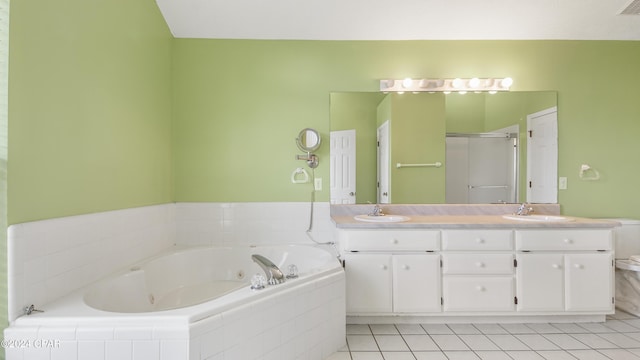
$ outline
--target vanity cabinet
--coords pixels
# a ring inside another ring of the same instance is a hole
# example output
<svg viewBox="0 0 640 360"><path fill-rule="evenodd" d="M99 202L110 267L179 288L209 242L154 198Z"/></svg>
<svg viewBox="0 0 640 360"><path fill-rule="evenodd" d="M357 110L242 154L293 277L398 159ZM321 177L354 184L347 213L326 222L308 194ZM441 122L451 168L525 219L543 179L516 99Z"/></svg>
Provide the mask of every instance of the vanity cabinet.
<svg viewBox="0 0 640 360"><path fill-rule="evenodd" d="M436 253L439 249L440 231L359 231L355 230L341 233L341 243L345 251L344 262L347 286L346 297L346 308L348 313L424 313L441 311L441 290L440 255Z"/></svg>
<svg viewBox="0 0 640 360"><path fill-rule="evenodd" d="M513 230L442 230L442 239L443 311L448 312L476 312L513 311L515 295L513 243Z"/></svg>
<svg viewBox="0 0 640 360"><path fill-rule="evenodd" d="M614 312L613 287L614 260L611 228L554 228L550 227L530 228L472 228L468 227L463 229L357 229L339 230L338 235L343 255L346 277L346 314L359 316L376 315L475 316L479 315L540 316L574 315L598 317Z"/></svg>
<svg viewBox="0 0 640 360"><path fill-rule="evenodd" d="M518 286L517 291L518 302L517 311L548 312L581 312L612 311L614 306L613 285L614 263L612 249L612 235L610 230L552 230L516 230L517 265L516 272Z"/></svg>

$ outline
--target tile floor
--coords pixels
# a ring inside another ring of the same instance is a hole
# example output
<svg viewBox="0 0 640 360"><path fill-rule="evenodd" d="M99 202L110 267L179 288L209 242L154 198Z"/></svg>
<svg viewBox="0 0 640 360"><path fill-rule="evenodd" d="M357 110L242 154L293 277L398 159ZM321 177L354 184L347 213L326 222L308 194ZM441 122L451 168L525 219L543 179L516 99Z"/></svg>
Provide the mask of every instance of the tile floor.
<svg viewBox="0 0 640 360"><path fill-rule="evenodd" d="M347 346L331 356L326 360L576 360L640 360L640 319L622 311L608 317L605 323L553 323L531 324L406 324L384 325L347 325Z"/></svg>

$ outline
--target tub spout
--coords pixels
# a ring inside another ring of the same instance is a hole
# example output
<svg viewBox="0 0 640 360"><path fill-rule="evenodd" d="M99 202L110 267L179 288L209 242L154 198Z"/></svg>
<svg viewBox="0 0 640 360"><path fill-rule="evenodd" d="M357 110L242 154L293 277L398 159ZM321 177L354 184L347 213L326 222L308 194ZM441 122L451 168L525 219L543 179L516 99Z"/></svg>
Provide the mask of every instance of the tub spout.
<svg viewBox="0 0 640 360"><path fill-rule="evenodd" d="M285 280L285 276L281 270L272 262L268 259L263 256L256 254L252 254L252 260L256 263L262 268L266 275L268 284L273 285L283 283Z"/></svg>

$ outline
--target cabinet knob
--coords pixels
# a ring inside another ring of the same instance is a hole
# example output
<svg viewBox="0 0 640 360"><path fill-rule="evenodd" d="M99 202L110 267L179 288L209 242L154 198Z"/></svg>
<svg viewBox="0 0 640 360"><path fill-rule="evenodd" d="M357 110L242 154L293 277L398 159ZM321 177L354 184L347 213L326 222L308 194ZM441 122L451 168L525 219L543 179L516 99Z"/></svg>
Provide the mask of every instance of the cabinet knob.
<svg viewBox="0 0 640 360"><path fill-rule="evenodd" d="M404 265L401 267L405 270L409 270L409 266L405 264L406 265Z"/></svg>
<svg viewBox="0 0 640 360"><path fill-rule="evenodd" d="M381 265L380 268L382 270L387 270L387 265Z"/></svg>
<svg viewBox="0 0 640 360"><path fill-rule="evenodd" d="M391 240L391 243L394 244L398 244L399 241L398 240L394 238L394 239Z"/></svg>
<svg viewBox="0 0 640 360"><path fill-rule="evenodd" d="M574 267L578 269L581 269L585 267L581 264L574 264Z"/></svg>
<svg viewBox="0 0 640 360"><path fill-rule="evenodd" d="M487 289L483 286L480 285L476 287L477 291L483 292Z"/></svg>
<svg viewBox="0 0 640 360"><path fill-rule="evenodd" d="M484 268L485 266L486 265L482 262L477 262L476 265L477 267Z"/></svg>
<svg viewBox="0 0 640 360"><path fill-rule="evenodd" d="M558 264L554 264L551 266L555 269L559 269L562 267Z"/></svg>
<svg viewBox="0 0 640 360"><path fill-rule="evenodd" d="M476 241L476 243L481 244L485 242L485 240L481 238L477 238Z"/></svg>
<svg viewBox="0 0 640 360"><path fill-rule="evenodd" d="M565 242L563 243L569 244L573 243L573 240L567 238L563 240Z"/></svg>

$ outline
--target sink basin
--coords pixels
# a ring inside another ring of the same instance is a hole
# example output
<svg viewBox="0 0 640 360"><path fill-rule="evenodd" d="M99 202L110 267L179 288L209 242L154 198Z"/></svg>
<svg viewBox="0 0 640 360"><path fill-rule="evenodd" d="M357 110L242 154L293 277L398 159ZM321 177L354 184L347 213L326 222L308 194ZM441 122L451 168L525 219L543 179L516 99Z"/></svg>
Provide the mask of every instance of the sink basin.
<svg viewBox="0 0 640 360"><path fill-rule="evenodd" d="M518 215L503 215L503 218L511 220L523 221L534 222L567 222L574 221L574 219L561 216L547 215L528 215L524 216Z"/></svg>
<svg viewBox="0 0 640 360"><path fill-rule="evenodd" d="M366 222L383 223L391 223L402 222L410 220L410 218L406 216L398 215L386 215L380 216L360 215L354 216L355 220Z"/></svg>

